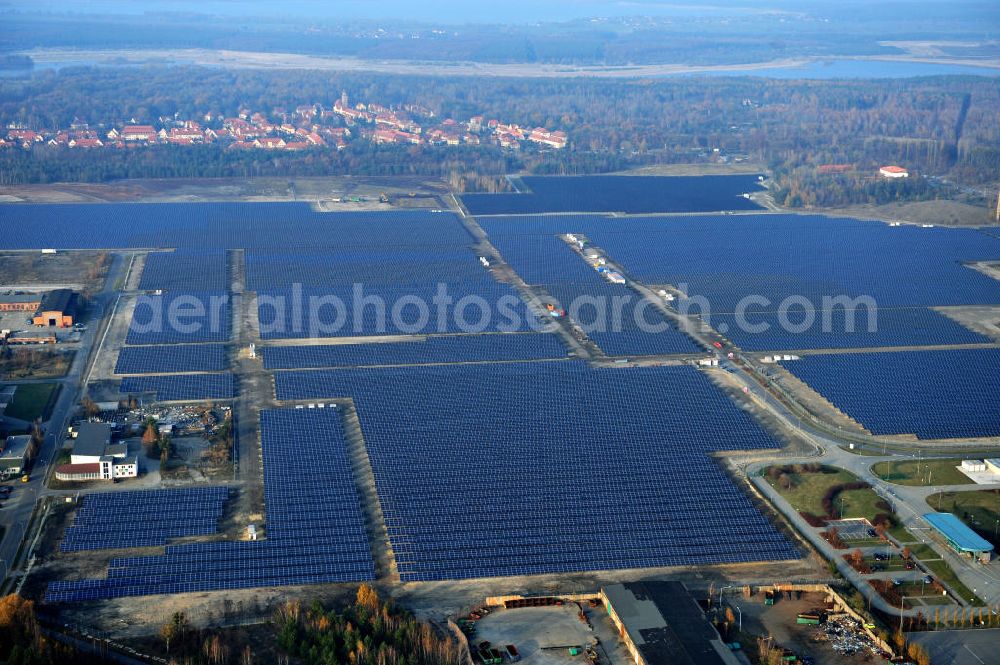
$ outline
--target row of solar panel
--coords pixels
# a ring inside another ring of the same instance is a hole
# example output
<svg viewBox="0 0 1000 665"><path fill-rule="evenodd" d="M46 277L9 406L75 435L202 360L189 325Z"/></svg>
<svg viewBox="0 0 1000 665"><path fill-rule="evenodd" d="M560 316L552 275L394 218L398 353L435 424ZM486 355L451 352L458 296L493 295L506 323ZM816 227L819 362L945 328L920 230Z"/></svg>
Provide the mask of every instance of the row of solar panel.
<svg viewBox="0 0 1000 665"><path fill-rule="evenodd" d="M862 348L878 346L936 345L984 342L989 340L926 308L932 306L1000 304L1000 283L965 265L969 262L1000 259L1000 239L973 229L921 228L815 216L755 215L615 218L591 215L566 216L489 218L480 221L501 253L528 282L543 284L589 284L591 278L569 260L576 257L555 234L573 233L585 236L627 270L630 276L648 285L674 284L690 297L677 306L702 316L747 350L793 350L815 348Z"/></svg>
<svg viewBox="0 0 1000 665"><path fill-rule="evenodd" d="M218 291L223 292L229 290L229 278L226 252L222 249L179 249L172 252L155 252L147 254L143 267L139 286L140 290L189 291Z"/></svg>
<svg viewBox="0 0 1000 665"><path fill-rule="evenodd" d="M355 488L337 409L269 409L260 412L266 515L265 540L237 542L219 541L168 546L163 555L111 559L107 579L53 582L47 590L46 599L51 602L77 601L127 596L287 585L373 580L375 572L357 492Z"/></svg>
<svg viewBox="0 0 1000 665"><path fill-rule="evenodd" d="M4 206L0 209L0 234L7 249L64 248L68 249L143 248L216 248L239 249L286 247L363 247L461 245L474 242L455 214L417 210L334 213L316 212L307 203L187 203L153 204L118 203L107 204Z"/></svg>
<svg viewBox="0 0 1000 665"><path fill-rule="evenodd" d="M281 369L420 364L459 362L526 360L566 357L566 351L556 335L531 333L517 334L491 334L445 336L395 343L291 346L281 347L263 347L261 351L265 368L270 370Z"/></svg>
<svg viewBox="0 0 1000 665"><path fill-rule="evenodd" d="M61 551L109 549L164 545L170 539L187 536L215 534L229 490L224 487L208 488L189 488L174 490L132 491L117 493L95 493L82 498L72 525L68 527L60 546Z"/></svg>
<svg viewBox="0 0 1000 665"><path fill-rule="evenodd" d="M261 339L341 337L387 335L543 331L546 324L530 312L513 287L492 281L470 284L437 284L430 280L427 284L410 287L374 286L347 286L321 290L290 290L261 292L257 298Z"/></svg>
<svg viewBox="0 0 1000 665"><path fill-rule="evenodd" d="M406 287L440 283L459 284L487 283L494 280L470 247L463 245L452 247L331 248L303 250L274 249L270 250L250 250L246 253L247 287L254 292L293 288L294 284L306 289L334 288L352 285Z"/></svg>
<svg viewBox="0 0 1000 665"><path fill-rule="evenodd" d="M693 354L703 350L687 335L670 322L656 304L623 286L601 281L586 285L551 284L545 288L549 293L581 328L606 354L614 356L630 355Z"/></svg>
<svg viewBox="0 0 1000 665"><path fill-rule="evenodd" d="M195 344L185 345L172 345L142 346L126 346L121 349L116 364L115 373L120 375L223 371L228 367L227 348L224 344Z"/></svg>
<svg viewBox="0 0 1000 665"><path fill-rule="evenodd" d="M231 332L231 296L226 292L169 292L158 295L144 295L137 298L126 339L126 344L133 345L181 344L200 342L228 342Z"/></svg>
<svg viewBox="0 0 1000 665"><path fill-rule="evenodd" d="M922 439L988 437L1000 436L1000 411L997 407L997 396L1000 392L1000 349L953 350L838 354L808 356L796 361L783 363L786 369L831 401L834 405L876 435L913 434Z"/></svg>
<svg viewBox="0 0 1000 665"><path fill-rule="evenodd" d="M232 399L235 395L235 379L233 373L217 373L213 374L181 374L146 376L129 376L122 379L119 389L120 393L135 394L154 393L158 401L185 401L215 399Z"/></svg>
<svg viewBox="0 0 1000 665"><path fill-rule="evenodd" d="M401 578L415 580L569 571L797 557L794 548L778 534L708 456L713 450L778 447L777 443L692 367L597 369L572 361L561 363L435 366L276 373L278 399L354 398ZM603 488L599 495L578 491L587 486ZM456 485L464 488L462 502L453 499Z"/></svg>

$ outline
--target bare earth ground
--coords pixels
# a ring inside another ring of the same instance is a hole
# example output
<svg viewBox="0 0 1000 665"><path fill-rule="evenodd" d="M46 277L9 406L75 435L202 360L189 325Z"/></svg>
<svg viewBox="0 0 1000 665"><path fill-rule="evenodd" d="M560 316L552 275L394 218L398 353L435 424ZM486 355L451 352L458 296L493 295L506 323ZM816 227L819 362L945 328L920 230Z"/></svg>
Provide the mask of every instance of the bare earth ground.
<svg viewBox="0 0 1000 665"><path fill-rule="evenodd" d="M791 579L825 581L829 578L825 565L814 556L810 555L798 561L720 566L668 568L438 582L375 584L381 595L393 598L420 618L436 621L462 614L482 605L486 597L493 595L514 594L528 595L596 592L603 584L644 579L680 579L691 588L707 588L712 582L717 586L780 582ZM226 603L242 605L244 620L266 620L278 605L288 600L300 600L307 606L314 598L325 603L337 603L353 597L358 586L347 583L315 586L248 589L107 600L96 603L77 603L60 606L60 615L65 622L101 630L113 630L117 637L141 636L156 632L174 611L184 611L193 623L202 627L217 622ZM79 569L69 570L66 561L48 570L36 569L31 578L36 593L41 593L47 579L77 579L81 577L104 577L101 561L90 559ZM128 618L129 627L121 626L121 618Z"/></svg>
<svg viewBox="0 0 1000 665"><path fill-rule="evenodd" d="M88 280L88 271L94 264L100 252L86 251L66 251L55 254L43 254L33 251L0 252L0 290L23 287L30 287L30 291L46 290L60 288L95 290L100 287L101 277Z"/></svg>
<svg viewBox="0 0 1000 665"><path fill-rule="evenodd" d="M248 202L287 201L300 200L323 203L323 210L387 209L393 206L414 207L415 202L425 202L427 207L441 207L441 202L436 198L448 193L444 183L434 178L402 177L369 177L335 176L336 177L269 178L130 179L99 184L71 183L0 187L0 194L7 202L47 203L164 202L237 201ZM333 198L362 197L364 202L334 202ZM393 204L379 203L379 195L384 192L391 197Z"/></svg>
<svg viewBox="0 0 1000 665"><path fill-rule="evenodd" d="M351 57L326 57L284 53L269 53L204 49L95 50L38 48L24 52L40 65L87 62L95 65L114 64L171 63L259 69L305 69L325 71L364 71L410 75L462 75L526 77L575 77L628 78L704 72L741 72L801 66L812 62L815 58L795 57L756 63L696 66L678 63L616 66L581 66L529 63L498 64L494 63L396 60L368 60ZM1000 59L968 59L938 56L893 55L860 57L842 56L838 59L925 62L1000 68Z"/></svg>
<svg viewBox="0 0 1000 665"><path fill-rule="evenodd" d="M995 224L992 210L958 201L944 200L936 200L875 206L863 205L814 210L822 213L888 221L899 221L917 224L931 224L943 226L985 226Z"/></svg>

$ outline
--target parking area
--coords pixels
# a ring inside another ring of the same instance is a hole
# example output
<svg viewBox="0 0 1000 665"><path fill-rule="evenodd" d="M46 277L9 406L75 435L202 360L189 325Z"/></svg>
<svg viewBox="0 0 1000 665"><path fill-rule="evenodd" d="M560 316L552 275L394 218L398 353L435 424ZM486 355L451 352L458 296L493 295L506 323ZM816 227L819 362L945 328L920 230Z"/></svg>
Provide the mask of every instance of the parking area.
<svg viewBox="0 0 1000 665"><path fill-rule="evenodd" d="M828 526L836 528L840 537L844 541L859 541L868 540L876 537L875 531L873 525L866 519L843 519L843 520L828 521Z"/></svg>
<svg viewBox="0 0 1000 665"><path fill-rule="evenodd" d="M931 662L937 665L983 665L999 662L997 645L1000 645L1000 629L983 630L937 631L907 634L908 639L925 647L930 655Z"/></svg>

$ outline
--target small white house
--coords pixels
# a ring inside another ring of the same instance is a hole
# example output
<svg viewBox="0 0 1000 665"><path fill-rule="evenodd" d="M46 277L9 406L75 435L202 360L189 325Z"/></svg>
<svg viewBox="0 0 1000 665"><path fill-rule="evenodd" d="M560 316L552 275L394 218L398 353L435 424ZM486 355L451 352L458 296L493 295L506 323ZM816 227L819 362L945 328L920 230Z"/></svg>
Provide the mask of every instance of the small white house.
<svg viewBox="0 0 1000 665"><path fill-rule="evenodd" d="M899 178L907 178L909 174L906 169L895 165L891 165L889 166L884 166L880 168L879 172L881 176L894 179Z"/></svg>

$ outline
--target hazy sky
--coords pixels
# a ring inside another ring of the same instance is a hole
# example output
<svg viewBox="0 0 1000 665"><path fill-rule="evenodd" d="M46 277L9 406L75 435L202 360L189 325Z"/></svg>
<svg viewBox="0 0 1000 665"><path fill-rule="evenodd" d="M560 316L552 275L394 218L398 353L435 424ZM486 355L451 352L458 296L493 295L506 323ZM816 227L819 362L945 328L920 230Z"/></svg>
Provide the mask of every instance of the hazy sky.
<svg viewBox="0 0 1000 665"><path fill-rule="evenodd" d="M28 12L141 14L148 12L165 12L204 13L245 17L286 17L311 16L325 20L348 19L392 19L415 20L432 24L481 22L519 24L543 21L563 21L582 18L628 16L682 17L774 13L806 13L825 16L856 17L872 10L880 13L900 11L909 17L938 15L974 17L988 22L1000 14L996 0L697 0L678 1L650 0L448 0L112 0L88 0L70 3L63 0L0 0L0 7Z"/></svg>
<svg viewBox="0 0 1000 665"><path fill-rule="evenodd" d="M423 19L430 23L483 21L513 23L565 20L596 16L680 16L791 11L807 7L818 8L826 4L822 2L779 0L774 1L732 0L665 2L661 0L499 0L492 2L473 0L289 0L278 2L267 0L89 0L70 4L61 0L0 0L0 6L26 11L43 11L85 13L139 13L167 11L265 16L270 15L312 15L325 18Z"/></svg>

